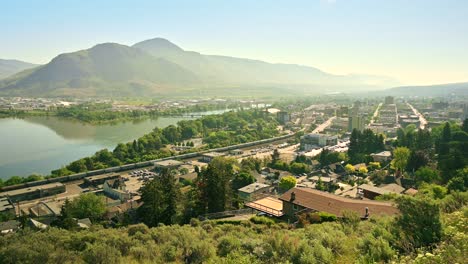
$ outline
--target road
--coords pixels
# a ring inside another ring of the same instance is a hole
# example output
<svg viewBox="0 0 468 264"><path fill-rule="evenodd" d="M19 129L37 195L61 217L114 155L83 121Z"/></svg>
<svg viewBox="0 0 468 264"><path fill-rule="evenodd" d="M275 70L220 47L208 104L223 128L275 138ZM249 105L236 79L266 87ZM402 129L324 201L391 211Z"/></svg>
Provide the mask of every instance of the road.
<svg viewBox="0 0 468 264"><path fill-rule="evenodd" d="M427 121L421 113L414 107L409 103L406 104L412 109L413 113L419 117L420 125L420 129L424 129L428 122Z"/></svg>
<svg viewBox="0 0 468 264"><path fill-rule="evenodd" d="M380 109L383 104L384 103L380 103L377 107L374 113L370 122L370 126L371 125L375 122L375 118L378 116L379 112Z"/></svg>
<svg viewBox="0 0 468 264"><path fill-rule="evenodd" d="M312 132L313 133L319 133L323 131L323 130L329 126L336 117L337 116L334 116L330 118L326 121L315 128Z"/></svg>

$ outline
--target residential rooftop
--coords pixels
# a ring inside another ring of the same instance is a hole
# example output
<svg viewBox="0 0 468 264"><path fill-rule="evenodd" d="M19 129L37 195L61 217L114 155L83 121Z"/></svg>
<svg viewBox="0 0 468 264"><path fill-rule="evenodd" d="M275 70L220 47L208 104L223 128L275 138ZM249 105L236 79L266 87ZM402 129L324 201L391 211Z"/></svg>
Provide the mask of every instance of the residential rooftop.
<svg viewBox="0 0 468 264"><path fill-rule="evenodd" d="M295 188L291 189L282 195L279 199L285 202L290 202L297 205L320 212L325 212L333 214L339 217L342 217L344 211L353 211L362 216L365 214L366 208L368 208L370 215L395 215L399 213L399 210L391 204L393 203L351 199L339 196L333 194L312 189L295 187ZM291 201L291 194L294 193L294 199Z"/></svg>
<svg viewBox="0 0 468 264"><path fill-rule="evenodd" d="M271 186L266 184L260 183L253 183L251 184L246 186L239 189L238 190L238 191L246 193L252 193L260 189L266 188Z"/></svg>

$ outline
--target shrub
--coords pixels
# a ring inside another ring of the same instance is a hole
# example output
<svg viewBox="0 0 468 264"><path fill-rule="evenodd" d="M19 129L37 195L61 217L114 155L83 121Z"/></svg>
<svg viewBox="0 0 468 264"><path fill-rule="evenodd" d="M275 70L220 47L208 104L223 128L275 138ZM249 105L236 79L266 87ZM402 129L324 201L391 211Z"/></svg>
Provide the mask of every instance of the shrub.
<svg viewBox="0 0 468 264"><path fill-rule="evenodd" d="M275 221L267 217L263 216L255 216L251 218L250 221L256 224L260 224L270 226L276 223L275 222Z"/></svg>

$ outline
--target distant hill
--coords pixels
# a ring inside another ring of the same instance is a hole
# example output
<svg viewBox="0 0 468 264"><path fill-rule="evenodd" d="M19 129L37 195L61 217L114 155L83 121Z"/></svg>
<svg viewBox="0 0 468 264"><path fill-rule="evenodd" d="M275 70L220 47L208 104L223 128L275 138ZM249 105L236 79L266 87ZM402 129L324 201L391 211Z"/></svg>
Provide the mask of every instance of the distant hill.
<svg viewBox="0 0 468 264"><path fill-rule="evenodd" d="M361 75L332 75L312 67L289 64L274 64L261 61L223 56L205 55L196 52L186 51L165 39L157 38L137 43L131 47L114 43L99 44L89 49L60 55L47 64L30 70L24 71L0 81L0 95L53 96L71 95L76 96L116 96L191 95L271 95L323 93L327 92L365 90L389 87L397 83L389 78Z"/></svg>
<svg viewBox="0 0 468 264"><path fill-rule="evenodd" d="M468 95L468 82L461 83L441 84L437 85L417 86L404 86L388 89L382 92L389 95L402 96L445 96L454 94L455 95Z"/></svg>
<svg viewBox="0 0 468 264"><path fill-rule="evenodd" d="M24 70L32 68L38 66L37 64L34 64L17 60L8 60L0 59L0 79L2 79L15 74Z"/></svg>
<svg viewBox="0 0 468 264"><path fill-rule="evenodd" d="M141 50L114 43L98 44L90 49L57 56L50 62L31 71L21 73L0 82L0 93L5 93L13 95L50 96L63 95L90 96L143 96L149 93L154 89L167 89L189 84L194 84L198 82L196 76L178 65L162 58L155 58Z"/></svg>

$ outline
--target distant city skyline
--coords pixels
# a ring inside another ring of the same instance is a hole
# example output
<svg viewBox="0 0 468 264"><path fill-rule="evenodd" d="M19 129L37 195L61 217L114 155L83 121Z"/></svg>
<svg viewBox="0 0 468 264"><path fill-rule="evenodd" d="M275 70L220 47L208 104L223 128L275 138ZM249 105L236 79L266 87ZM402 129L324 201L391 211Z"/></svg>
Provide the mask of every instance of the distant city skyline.
<svg viewBox="0 0 468 264"><path fill-rule="evenodd" d="M405 85L437 84L468 81L468 1L446 0L416 0L412 1L398 0L387 1L353 0L234 1L148 1L113 1L109 0L95 1L50 1L38 0L5 2L0 5L3 11L0 17L0 31L3 35L0 44L0 59L16 59L34 63L46 63L59 54L89 48L99 43L112 42L128 45L147 39L158 37L165 38L186 50L191 50L206 54L222 55L262 60L269 62L308 65L332 74L365 74L393 77Z"/></svg>

